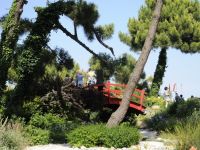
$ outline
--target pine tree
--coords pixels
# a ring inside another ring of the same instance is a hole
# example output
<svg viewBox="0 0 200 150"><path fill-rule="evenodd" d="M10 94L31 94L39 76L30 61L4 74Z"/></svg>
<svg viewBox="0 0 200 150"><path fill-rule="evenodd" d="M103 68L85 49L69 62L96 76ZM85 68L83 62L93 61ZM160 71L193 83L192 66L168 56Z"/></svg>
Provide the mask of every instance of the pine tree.
<svg viewBox="0 0 200 150"><path fill-rule="evenodd" d="M154 79L152 85L151 94L155 96L158 92L162 83L162 81L167 63L167 53L168 47L172 47L180 50L184 53L195 53L200 51L200 16L199 18L200 10L200 2L196 0L165 0L164 3L160 21L156 35L153 45L154 48L161 48L160 54L158 62L154 76ZM130 46L134 51L140 51L143 44L145 40L147 33L149 24L152 17L151 13L155 5L155 0L146 0L146 5L141 8L140 10L138 19L133 18L129 20L128 24L129 30L129 34L120 33L120 37L121 41Z"/></svg>
<svg viewBox="0 0 200 150"><path fill-rule="evenodd" d="M153 41L156 33L157 25L158 25L162 7L163 3L163 1L161 0L157 0L155 7L155 9L152 16L152 21L149 27L149 30L140 56L137 62L133 71L130 76L128 83L123 95L122 101L118 109L112 114L107 123L108 128L109 127L113 127L118 125L123 119L129 107L130 101L131 96L139 80L142 73L147 60L151 50Z"/></svg>

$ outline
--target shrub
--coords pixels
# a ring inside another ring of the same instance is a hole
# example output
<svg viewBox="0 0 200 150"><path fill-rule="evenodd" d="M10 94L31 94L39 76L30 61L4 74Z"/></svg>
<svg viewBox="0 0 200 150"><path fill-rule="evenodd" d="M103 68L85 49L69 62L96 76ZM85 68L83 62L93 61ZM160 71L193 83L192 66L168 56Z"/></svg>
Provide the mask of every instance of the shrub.
<svg viewBox="0 0 200 150"><path fill-rule="evenodd" d="M36 141L38 141L37 138L40 138L41 134L44 134L45 138L46 137L43 142L43 143L47 143L50 141L54 143L60 143L64 142L65 138L65 129L66 129L65 125L65 121L64 119L52 114L47 114L43 115L35 114L31 119L29 123L31 127L32 126L36 128L32 128L32 130L27 130L33 138L30 139L32 139L34 144L43 144ZM41 133L39 132L41 129ZM36 131L37 130L39 131Z"/></svg>
<svg viewBox="0 0 200 150"><path fill-rule="evenodd" d="M6 120L4 121L0 117L0 149L5 150L21 150L27 145L27 141L25 139L22 134L23 127L18 123L11 123Z"/></svg>
<svg viewBox="0 0 200 150"><path fill-rule="evenodd" d="M36 114L33 117L32 115L30 122L29 120L29 125L26 130L27 133L26 133L30 138L32 140L32 144L36 145L37 144L45 144L50 142L55 143L64 143L65 141L65 135L71 130L75 128L80 124L75 122L70 121L66 121L65 119L55 115L49 113L44 115ZM44 139L40 139L43 137L44 135Z"/></svg>
<svg viewBox="0 0 200 150"><path fill-rule="evenodd" d="M200 108L200 100L198 99L191 99L193 100L189 100L179 104L177 107L177 112L176 116L180 118L183 118L191 115L195 110L199 110Z"/></svg>
<svg viewBox="0 0 200 150"><path fill-rule="evenodd" d="M25 136L31 141L29 141L31 145L35 145L46 144L50 143L50 132L47 130L46 130L39 128L38 128L30 125L26 127L25 130Z"/></svg>
<svg viewBox="0 0 200 150"><path fill-rule="evenodd" d="M29 124L39 128L51 130L53 128L58 128L65 125L65 119L62 118L56 115L54 115L50 113L49 114L39 115L41 114L36 114L32 116L30 122L29 120Z"/></svg>
<svg viewBox="0 0 200 150"><path fill-rule="evenodd" d="M149 127L159 131L161 130L164 131L168 130L173 131L175 126L179 121L184 120L192 115L195 111L200 109L200 103L199 99L191 99L186 101L180 102L176 102L171 104L168 108L152 117L151 119L147 120L147 123Z"/></svg>
<svg viewBox="0 0 200 150"><path fill-rule="evenodd" d="M113 128L108 128L104 125L85 125L87 126L82 126L74 130L67 135L67 139L69 143L70 144L77 147L83 146L83 145L87 147L100 146L111 147L120 148L125 147L129 147L134 144L138 143L140 136L138 130L135 128L130 127L126 126L120 126Z"/></svg>

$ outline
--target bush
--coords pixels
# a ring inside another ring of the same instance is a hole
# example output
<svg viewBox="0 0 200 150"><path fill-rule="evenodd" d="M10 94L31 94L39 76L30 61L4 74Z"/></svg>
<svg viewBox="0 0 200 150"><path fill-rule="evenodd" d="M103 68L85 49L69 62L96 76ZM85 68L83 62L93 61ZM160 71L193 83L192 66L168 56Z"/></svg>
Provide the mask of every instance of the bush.
<svg viewBox="0 0 200 150"><path fill-rule="evenodd" d="M23 127L18 123L11 123L6 120L3 123L3 119L0 118L0 149L5 150L22 150L27 145L27 141L25 139L22 134Z"/></svg>
<svg viewBox="0 0 200 150"><path fill-rule="evenodd" d="M41 114L36 114L32 116L30 122L29 120L29 124L39 128L44 129L51 130L53 128L57 128L61 127L65 125L65 119L62 118L56 115L49 113L50 114L39 115Z"/></svg>
<svg viewBox="0 0 200 150"><path fill-rule="evenodd" d="M189 100L181 103L177 106L177 111L176 116L180 118L182 118L192 115L192 114L195 110L199 110L200 108L200 100L198 99L191 99L193 100Z"/></svg>
<svg viewBox="0 0 200 150"><path fill-rule="evenodd" d="M29 141L31 145L37 145L46 144L50 143L51 139L50 141L50 132L47 130L46 130L39 128L38 128L30 125L26 127L25 130L25 136L31 141Z"/></svg>
<svg viewBox="0 0 200 150"><path fill-rule="evenodd" d="M64 143L65 141L65 135L71 130L77 127L79 124L75 122L70 121L66 121L65 119L55 115L49 113L44 115L36 114L33 117L32 115L30 122L29 120L29 125L26 129L26 134L31 140L33 145L42 144L46 144L50 142L53 143ZM40 139L43 137L44 137L44 139Z"/></svg>
<svg viewBox="0 0 200 150"><path fill-rule="evenodd" d="M78 147L83 146L90 147L97 146L114 147L116 148L129 147L134 144L138 143L140 136L138 130L135 128L130 127L126 126L120 126L113 128L108 128L104 125L85 125L87 126L82 126L78 128L77 128L68 134L67 137L68 143L74 146Z"/></svg>
<svg viewBox="0 0 200 150"><path fill-rule="evenodd" d="M184 120L192 115L195 111L200 109L200 103L199 99L190 99L190 100L179 102L172 103L168 108L152 117L151 119L147 120L147 123L149 127L159 131L164 131L168 130L173 131L175 126L179 121Z"/></svg>

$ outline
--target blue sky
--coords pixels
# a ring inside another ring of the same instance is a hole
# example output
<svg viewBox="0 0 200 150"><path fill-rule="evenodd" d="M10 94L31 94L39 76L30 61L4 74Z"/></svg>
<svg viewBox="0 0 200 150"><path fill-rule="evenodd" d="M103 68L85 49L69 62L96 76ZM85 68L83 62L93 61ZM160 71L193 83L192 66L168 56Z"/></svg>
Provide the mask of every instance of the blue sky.
<svg viewBox="0 0 200 150"><path fill-rule="evenodd" d="M176 83L178 93L183 95L186 98L192 95L200 97L200 73L198 70L200 63L200 54L182 54L179 50L173 49L168 49L168 56L167 67L161 90L161 94L163 91L163 87L171 84L171 86ZM130 17L137 17L139 8L144 4L144 0L87 0L87 2L94 2L97 6L99 11L100 17L96 24L99 25L114 23L115 27L115 31L113 37L109 40L105 41L109 46L113 47L115 52L116 56L118 56L125 52L130 53L135 57L138 58L139 54L135 54L132 52L130 52L130 48L121 42L118 37L118 31L127 32L127 22ZM88 68L88 61L91 56L92 55L85 50L75 42L67 37L60 31L53 32L52 31L50 35L51 40L49 44L52 48L56 47L60 47L66 49L76 62L78 62L81 68L86 71ZM26 17L30 18L34 20L36 16L33 7L36 6L46 6L46 0L28 0L28 4L24 6L24 11L22 17ZM78 30L79 35L79 39L82 41L97 53L101 52L105 52L109 53L109 50L106 49L95 40L92 42L88 42L85 37L81 27ZM154 74L155 68L157 63L159 51L158 49L152 51L145 67L145 71L148 76ZM8 0L0 2L0 17L8 12L12 2L12 0ZM61 21L64 26L69 30L73 32L72 24L69 19L65 17L61 17Z"/></svg>

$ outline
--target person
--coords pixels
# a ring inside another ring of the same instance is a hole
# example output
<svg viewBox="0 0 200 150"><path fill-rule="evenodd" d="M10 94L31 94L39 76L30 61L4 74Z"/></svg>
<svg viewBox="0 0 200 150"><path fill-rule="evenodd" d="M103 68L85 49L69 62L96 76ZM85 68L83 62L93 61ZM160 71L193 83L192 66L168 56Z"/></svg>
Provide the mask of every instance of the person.
<svg viewBox="0 0 200 150"><path fill-rule="evenodd" d="M81 72L79 70L76 75L76 86L82 88L83 86L83 76Z"/></svg>
<svg viewBox="0 0 200 150"><path fill-rule="evenodd" d="M180 97L180 101L184 101L183 95L181 93Z"/></svg>
<svg viewBox="0 0 200 150"><path fill-rule="evenodd" d="M93 70L92 71L90 67L87 74L88 75L88 79L87 84L88 86L96 84L96 75L94 71Z"/></svg>
<svg viewBox="0 0 200 150"><path fill-rule="evenodd" d="M170 91L169 91L168 87L164 87L164 92L163 96L165 101L165 107L168 107L168 105L171 101L170 95Z"/></svg>
<svg viewBox="0 0 200 150"><path fill-rule="evenodd" d="M179 95L177 94L179 93L175 93L175 100L176 102L180 102L181 100Z"/></svg>

